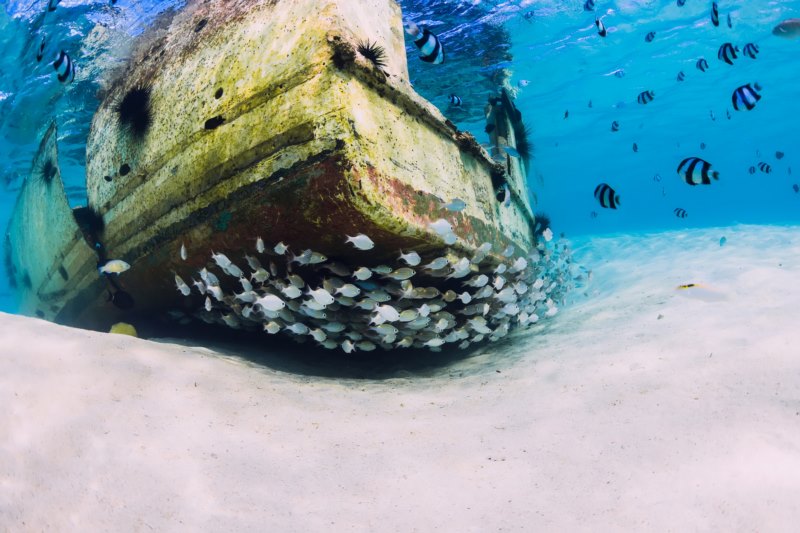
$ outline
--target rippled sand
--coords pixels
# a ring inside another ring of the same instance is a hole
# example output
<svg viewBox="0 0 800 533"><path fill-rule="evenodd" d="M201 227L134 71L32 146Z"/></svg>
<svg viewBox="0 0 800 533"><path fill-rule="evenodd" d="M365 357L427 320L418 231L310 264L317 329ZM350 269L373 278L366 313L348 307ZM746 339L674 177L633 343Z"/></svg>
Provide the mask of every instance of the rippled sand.
<svg viewBox="0 0 800 533"><path fill-rule="evenodd" d="M789 531L800 518L800 395L798 325L800 294L800 227L740 227L575 242L576 257L595 273L587 291L549 322L459 360L450 354L412 354L383 371L363 359L350 361L297 355L304 346L286 345L266 356L233 357L231 348L214 350L68 329L32 319L2 315L0 321L0 529L25 530L290 531L609 531ZM705 284L705 292L674 289L689 282Z"/></svg>

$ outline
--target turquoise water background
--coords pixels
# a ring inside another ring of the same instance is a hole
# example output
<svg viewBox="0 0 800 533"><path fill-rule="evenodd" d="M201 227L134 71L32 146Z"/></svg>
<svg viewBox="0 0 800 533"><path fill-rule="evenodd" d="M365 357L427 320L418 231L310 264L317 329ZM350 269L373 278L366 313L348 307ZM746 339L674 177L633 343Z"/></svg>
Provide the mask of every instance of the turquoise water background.
<svg viewBox="0 0 800 533"><path fill-rule="evenodd" d="M784 224L800 222L800 196L791 187L800 181L799 92L797 78L800 41L772 36L772 28L782 20L800 16L800 1L719 1L720 26L712 26L710 1L689 0L680 8L675 0L650 2L598 1L593 12L585 11L581 1L400 1L406 15L439 34L447 54L446 63L438 66L421 62L410 40L406 40L412 84L458 125L485 143L483 108L504 77L517 94L516 103L530 129L534 148L529 181L537 201L534 210L550 215L553 230L571 236L718 226L740 223ZM22 180L28 173L40 137L53 119L59 126L59 162L72 206L84 204L85 141L104 75L124 63L133 41L162 11L180 7L184 2L146 2L127 0L94 2L62 0L53 12L47 12L47 1L4 0L0 14L0 225L5 228ZM692 155L707 159L720 174L720 179L708 186L689 187L675 172L681 160ZM752 111L733 111L730 94L739 86L756 81L763 87L761 100ZM60 48L67 50L79 66L76 81L66 87L57 81L51 63ZM742 48L751 41L761 49L756 60L741 55L730 66L717 59L717 50L726 41ZM621 198L619 210L602 209L592 193L601 181L612 185ZM0 310L15 310L5 270L0 275ZM602 16L609 35L601 39L594 24L596 14ZM646 105L637 104L637 94L651 89L656 98ZM38 64L35 57L42 35L48 35L44 59ZM761 161L770 164L772 173L748 172ZM450 94L461 96L464 106L455 109L447 102ZM710 63L706 73L694 67L701 56ZM676 218L674 209L685 208L689 217ZM656 32L652 42L645 42L647 32ZM680 70L686 74L683 83L675 79ZM619 132L610 131L613 120L619 123ZM623 68L624 77L612 75Z"/></svg>

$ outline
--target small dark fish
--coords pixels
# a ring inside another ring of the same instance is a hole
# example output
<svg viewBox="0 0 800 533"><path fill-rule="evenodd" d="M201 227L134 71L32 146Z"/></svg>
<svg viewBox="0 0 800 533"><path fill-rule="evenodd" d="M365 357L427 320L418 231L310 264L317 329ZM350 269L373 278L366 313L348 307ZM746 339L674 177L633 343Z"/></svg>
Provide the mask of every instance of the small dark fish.
<svg viewBox="0 0 800 533"><path fill-rule="evenodd" d="M705 72L708 67L708 63L704 58L700 58L697 62L695 67L703 72Z"/></svg>
<svg viewBox="0 0 800 533"><path fill-rule="evenodd" d="M785 154L784 153L780 151L776 151L775 155L776 159L780 159L779 160L783 158Z"/></svg>
<svg viewBox="0 0 800 533"><path fill-rule="evenodd" d="M731 119L731 115L729 110L727 108L726 111L726 116L729 121Z"/></svg>
<svg viewBox="0 0 800 533"><path fill-rule="evenodd" d="M719 26L719 19L718 6L716 2L712 2L711 17L711 21L714 26L717 27Z"/></svg>
<svg viewBox="0 0 800 533"><path fill-rule="evenodd" d="M593 107L591 99L588 103L588 107L591 108Z"/></svg>
<svg viewBox="0 0 800 533"><path fill-rule="evenodd" d="M661 182L662 178L658 173L653 176L653 181L656 182Z"/></svg>
<svg viewBox="0 0 800 533"><path fill-rule="evenodd" d="M612 187L605 183L601 183L596 188L594 192L594 197L597 199L601 206L605 208L616 209L620 202L619 196Z"/></svg>
<svg viewBox="0 0 800 533"><path fill-rule="evenodd" d="M616 132L619 131L619 124L617 121L613 121L611 125L611 130L612 132Z"/></svg>
<svg viewBox="0 0 800 533"><path fill-rule="evenodd" d="M564 119L567 119L569 116L569 112L567 109L564 114Z"/></svg>
<svg viewBox="0 0 800 533"><path fill-rule="evenodd" d="M61 50L59 56L53 64L53 66L57 73L58 80L63 83L71 83L75 77L75 65L68 54L63 50Z"/></svg>
<svg viewBox="0 0 800 533"><path fill-rule="evenodd" d="M590 214L590 218L594 219L597 218L598 215L596 211L592 211Z"/></svg>
<svg viewBox="0 0 800 533"><path fill-rule="evenodd" d="M689 185L693 186L702 184L705 185L711 184L712 179L719 180L719 172L711 170L711 164L703 159L696 157L690 157L683 160L679 165L677 169L678 175Z"/></svg>
<svg viewBox="0 0 800 533"><path fill-rule="evenodd" d="M595 1L593 0L586 0L583 5L584 12L585 11L593 11L595 7Z"/></svg>
<svg viewBox="0 0 800 533"><path fill-rule="evenodd" d="M733 65L733 60L737 59L736 51L738 51L738 47L734 46L732 43L726 42L719 48L718 53L718 59L730 65Z"/></svg>
<svg viewBox="0 0 800 533"><path fill-rule="evenodd" d="M770 165L765 162L759 162L758 167L762 172L767 174L771 173L772 170Z"/></svg>
<svg viewBox="0 0 800 533"><path fill-rule="evenodd" d="M633 152L638 152L638 146L636 142L634 142L632 146Z"/></svg>
<svg viewBox="0 0 800 533"><path fill-rule="evenodd" d="M703 142L700 143L700 148L704 150L706 148L706 144Z"/></svg>
<svg viewBox="0 0 800 533"><path fill-rule="evenodd" d="M710 110L709 112L711 120L714 121L716 120L714 115L713 110Z"/></svg>
<svg viewBox="0 0 800 533"><path fill-rule="evenodd" d="M449 97L449 101L452 106L456 107L460 107L462 104L462 99L459 97L453 94L452 93Z"/></svg>
<svg viewBox="0 0 800 533"><path fill-rule="evenodd" d="M596 18L595 22L598 32L598 33L601 37L605 37L607 35L607 31L602 21L598 18Z"/></svg>
<svg viewBox="0 0 800 533"><path fill-rule="evenodd" d="M793 184L792 187L795 193L800 193L800 186L797 184Z"/></svg>
<svg viewBox="0 0 800 533"><path fill-rule="evenodd" d="M743 47L742 53L749 58L756 59L756 57L759 52L758 46L753 43L748 43Z"/></svg>
<svg viewBox="0 0 800 533"><path fill-rule="evenodd" d="M732 21L730 13L728 13L727 16L727 24L729 28L732 28Z"/></svg>
<svg viewBox="0 0 800 533"><path fill-rule="evenodd" d="M46 38L47 37L43 36L42 37L39 48L37 52L36 58L37 62L41 62L41 61L44 56L44 52L46 44Z"/></svg>
<svg viewBox="0 0 800 533"><path fill-rule="evenodd" d="M674 211L675 215L679 218L685 218L689 215L688 214L685 209L681 208L675 208Z"/></svg>
<svg viewBox="0 0 800 533"><path fill-rule="evenodd" d="M648 43L653 41L655 37L656 33L654 31L650 31L652 32L647 33L645 37L645 41L648 42Z"/></svg>
<svg viewBox="0 0 800 533"><path fill-rule="evenodd" d="M644 91L638 95L637 100L638 104L646 104L650 102L654 99L654 95L655 96L653 92L649 90L645 91Z"/></svg>
<svg viewBox="0 0 800 533"><path fill-rule="evenodd" d="M686 1L687 0L677 0L677 6L679 7L683 7L685 5Z"/></svg>
<svg viewBox="0 0 800 533"><path fill-rule="evenodd" d="M751 175L755 174L756 170L755 166L750 166L752 167L749 167L748 171Z"/></svg>
<svg viewBox="0 0 800 533"><path fill-rule="evenodd" d="M485 132L488 134L490 134L496 129L496 125L494 124L487 124L485 128Z"/></svg>
<svg viewBox="0 0 800 533"><path fill-rule="evenodd" d="M525 13L524 12L523 16L526 21L530 22L532 18L533 18L535 14L534 11L529 11Z"/></svg>
<svg viewBox="0 0 800 533"><path fill-rule="evenodd" d="M680 71L677 76L677 81L680 82L684 81L685 77L685 75L683 71Z"/></svg>
<svg viewBox="0 0 800 533"><path fill-rule="evenodd" d="M752 110L761 98L759 93L762 89L758 83L747 84L735 89L732 95L732 102L734 109L738 111L742 108L748 110Z"/></svg>

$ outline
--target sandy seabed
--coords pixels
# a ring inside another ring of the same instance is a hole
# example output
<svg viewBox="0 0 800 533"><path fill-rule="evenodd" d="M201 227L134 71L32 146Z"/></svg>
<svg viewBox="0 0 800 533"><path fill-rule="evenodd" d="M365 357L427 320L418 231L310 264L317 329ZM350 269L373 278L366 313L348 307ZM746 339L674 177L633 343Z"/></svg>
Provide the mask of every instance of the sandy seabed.
<svg viewBox="0 0 800 533"><path fill-rule="evenodd" d="M431 354L432 365L398 366L388 377L359 379L290 372L269 362L292 359L288 352L258 363L227 351L76 330L13 315L0 315L0 530L5 531L545 531L797 531L800 512L800 227L740 227L587 239L576 243L576 258L594 272L590 286L552 320L444 365L441 355ZM704 283L705 289L675 290L685 283Z"/></svg>

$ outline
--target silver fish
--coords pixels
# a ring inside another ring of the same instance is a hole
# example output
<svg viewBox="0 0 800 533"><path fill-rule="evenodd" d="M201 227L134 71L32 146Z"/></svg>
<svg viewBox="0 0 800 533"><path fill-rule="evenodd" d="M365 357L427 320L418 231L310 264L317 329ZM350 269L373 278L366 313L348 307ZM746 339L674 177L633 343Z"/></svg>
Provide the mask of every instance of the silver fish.
<svg viewBox="0 0 800 533"><path fill-rule="evenodd" d="M360 250L369 250L374 248L374 242L367 236L363 234L359 234L355 236L345 236L347 237L345 242L352 244L356 248Z"/></svg>
<svg viewBox="0 0 800 533"><path fill-rule="evenodd" d="M407 267L401 267L388 274L384 275L385 278L393 279L398 281L402 280L406 280L415 275L415 271L411 268Z"/></svg>
<svg viewBox="0 0 800 533"><path fill-rule="evenodd" d="M448 203L441 204L441 207L454 212L459 212L465 209L466 203L462 200L458 198L455 198Z"/></svg>
<svg viewBox="0 0 800 533"><path fill-rule="evenodd" d="M191 292L190 288L177 273L174 277L177 289L181 294L185 296L189 296Z"/></svg>
<svg viewBox="0 0 800 533"><path fill-rule="evenodd" d="M410 266L418 266L421 261L420 255L415 252L411 252L406 254L401 251L399 259L404 261Z"/></svg>
<svg viewBox="0 0 800 533"><path fill-rule="evenodd" d="M365 267L360 267L353 273L353 277L359 280L363 281L368 279L372 276L372 272L369 268Z"/></svg>

